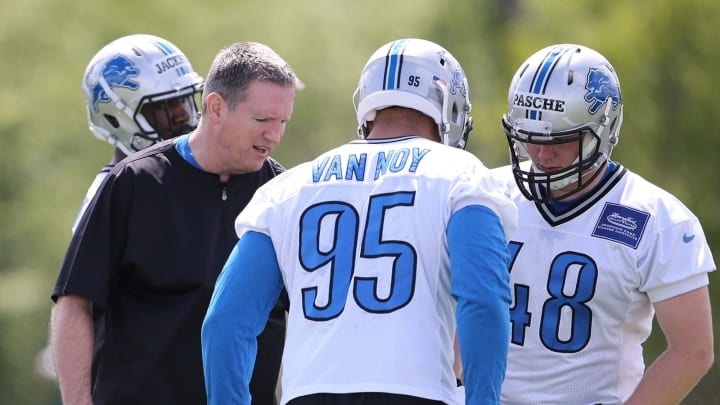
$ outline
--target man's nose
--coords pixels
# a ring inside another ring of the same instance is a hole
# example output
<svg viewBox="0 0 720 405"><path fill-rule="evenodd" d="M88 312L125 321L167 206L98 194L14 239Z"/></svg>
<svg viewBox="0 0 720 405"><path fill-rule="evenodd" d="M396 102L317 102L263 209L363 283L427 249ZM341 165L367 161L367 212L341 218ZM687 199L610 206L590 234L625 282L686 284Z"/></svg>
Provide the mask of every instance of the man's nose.
<svg viewBox="0 0 720 405"><path fill-rule="evenodd" d="M275 143L279 143L284 133L285 127L285 123L280 121L276 121L269 123L263 135L269 140Z"/></svg>
<svg viewBox="0 0 720 405"><path fill-rule="evenodd" d="M169 109L173 125L182 124L189 122L190 118L190 113L186 100L171 100L168 107Z"/></svg>
<svg viewBox="0 0 720 405"><path fill-rule="evenodd" d="M551 157L555 154L554 149L555 151L554 145L538 145L537 148L536 153L537 151L537 156L543 158Z"/></svg>

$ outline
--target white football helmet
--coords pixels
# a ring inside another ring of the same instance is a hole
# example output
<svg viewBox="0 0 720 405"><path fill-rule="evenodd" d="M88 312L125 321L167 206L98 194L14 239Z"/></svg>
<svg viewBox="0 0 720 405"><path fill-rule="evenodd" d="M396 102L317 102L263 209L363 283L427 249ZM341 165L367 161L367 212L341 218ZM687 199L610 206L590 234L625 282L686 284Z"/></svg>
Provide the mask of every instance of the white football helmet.
<svg viewBox="0 0 720 405"><path fill-rule="evenodd" d="M540 202L547 202L563 199L583 189L602 172L599 168L609 160L613 147L617 144L623 115L623 106L618 77L613 67L604 56L587 47L570 44L559 44L544 48L528 58L516 72L509 87L508 110L502 117L502 125L508 140L514 177L521 191L528 199ZM520 166L521 162L530 160L526 147L528 143L545 145L571 142L579 140L578 158L572 165L557 171L543 172L532 163ZM569 189L566 193L553 197L548 190Z"/></svg>
<svg viewBox="0 0 720 405"><path fill-rule="evenodd" d="M370 57L362 71L357 89L353 96L353 103L356 109L359 126L359 135L363 138L367 136L367 122L374 120L377 111L394 106L404 107L417 110L432 118L438 125L441 143L464 149L469 134L472 129L472 119L469 115L471 108L468 83L462 68L456 59L444 48L430 41L419 39L401 39L383 45Z"/></svg>
<svg viewBox="0 0 720 405"><path fill-rule="evenodd" d="M196 98L202 91L203 78L193 70L190 62L181 50L165 39L153 35L137 34L123 37L113 41L104 47L92 58L85 71L82 88L85 97L90 130L99 138L119 148L127 155L147 147L161 140L192 131L197 125L199 116ZM154 104L151 109L156 115L159 110L165 115L161 121L167 122L170 128L154 128L141 111L146 104ZM170 111L170 102L183 104L191 120L173 127Z"/></svg>

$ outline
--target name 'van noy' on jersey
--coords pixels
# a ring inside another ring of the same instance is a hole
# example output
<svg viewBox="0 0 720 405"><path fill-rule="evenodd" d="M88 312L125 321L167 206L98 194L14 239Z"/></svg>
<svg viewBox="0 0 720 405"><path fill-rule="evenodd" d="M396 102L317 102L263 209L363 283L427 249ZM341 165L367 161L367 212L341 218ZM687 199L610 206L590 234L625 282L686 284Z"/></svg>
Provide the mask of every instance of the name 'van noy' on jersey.
<svg viewBox="0 0 720 405"><path fill-rule="evenodd" d="M358 155L352 154L345 156L341 155L327 156L313 162L313 182L329 181L334 180L349 180L364 181L368 169L367 156L366 152ZM389 172L394 173L406 170L411 173L416 171L420 162L430 150L415 147L413 148L403 148L396 150L383 151L379 153L375 167L371 168L373 179L376 180ZM347 160L343 161L344 156Z"/></svg>

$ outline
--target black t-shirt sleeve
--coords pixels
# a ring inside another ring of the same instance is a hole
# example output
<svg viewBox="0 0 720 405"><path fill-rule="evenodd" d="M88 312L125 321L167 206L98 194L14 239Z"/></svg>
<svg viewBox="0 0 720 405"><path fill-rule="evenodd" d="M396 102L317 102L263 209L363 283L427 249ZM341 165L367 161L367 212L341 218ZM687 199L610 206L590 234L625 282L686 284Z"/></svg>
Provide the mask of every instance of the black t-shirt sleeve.
<svg viewBox="0 0 720 405"><path fill-rule="evenodd" d="M129 193L130 186L122 184L122 179L113 171L108 175L89 205L73 235L65 255L51 298L55 301L60 295L75 294L87 299L104 308L108 298L108 292L112 279L112 270L117 262L119 253L116 247L124 245L128 212L125 198Z"/></svg>

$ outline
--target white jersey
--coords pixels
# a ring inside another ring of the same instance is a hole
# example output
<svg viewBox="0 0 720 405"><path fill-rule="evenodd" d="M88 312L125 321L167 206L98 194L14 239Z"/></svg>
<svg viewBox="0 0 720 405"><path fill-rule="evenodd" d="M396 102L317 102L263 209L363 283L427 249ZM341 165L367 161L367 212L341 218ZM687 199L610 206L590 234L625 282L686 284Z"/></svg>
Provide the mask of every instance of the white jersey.
<svg viewBox="0 0 720 405"><path fill-rule="evenodd" d="M74 233L87 207L97 192L104 179L105 179L110 171L114 166L114 164L108 164L98 173L88 189L85 197L77 214L71 230L73 234Z"/></svg>
<svg viewBox="0 0 720 405"><path fill-rule="evenodd" d="M708 284L707 273L716 269L699 220L675 197L617 164L591 194L583 197L567 212L555 212L547 205L527 201L515 187L510 166L492 170L506 180L518 209L518 230L508 235L510 241L513 302L511 309L511 340L506 375L502 391L502 403L506 405L545 404L561 405L620 404L631 395L645 371L641 345L650 334L654 312L652 304L690 291Z"/></svg>
<svg viewBox="0 0 720 405"><path fill-rule="evenodd" d="M251 230L271 235L286 288L291 299L282 373L283 403L295 397L315 393L388 392L441 400L448 404L457 404L453 370L454 302L449 293L450 280L447 250L446 227L451 215L465 206L479 204L492 209L508 229L515 226L515 207L488 174L489 170L471 153L417 137L403 137L390 140L358 140L339 147L281 174L257 191L252 201L239 216L236 223L239 235ZM408 268L417 268L414 278L395 274Z"/></svg>

